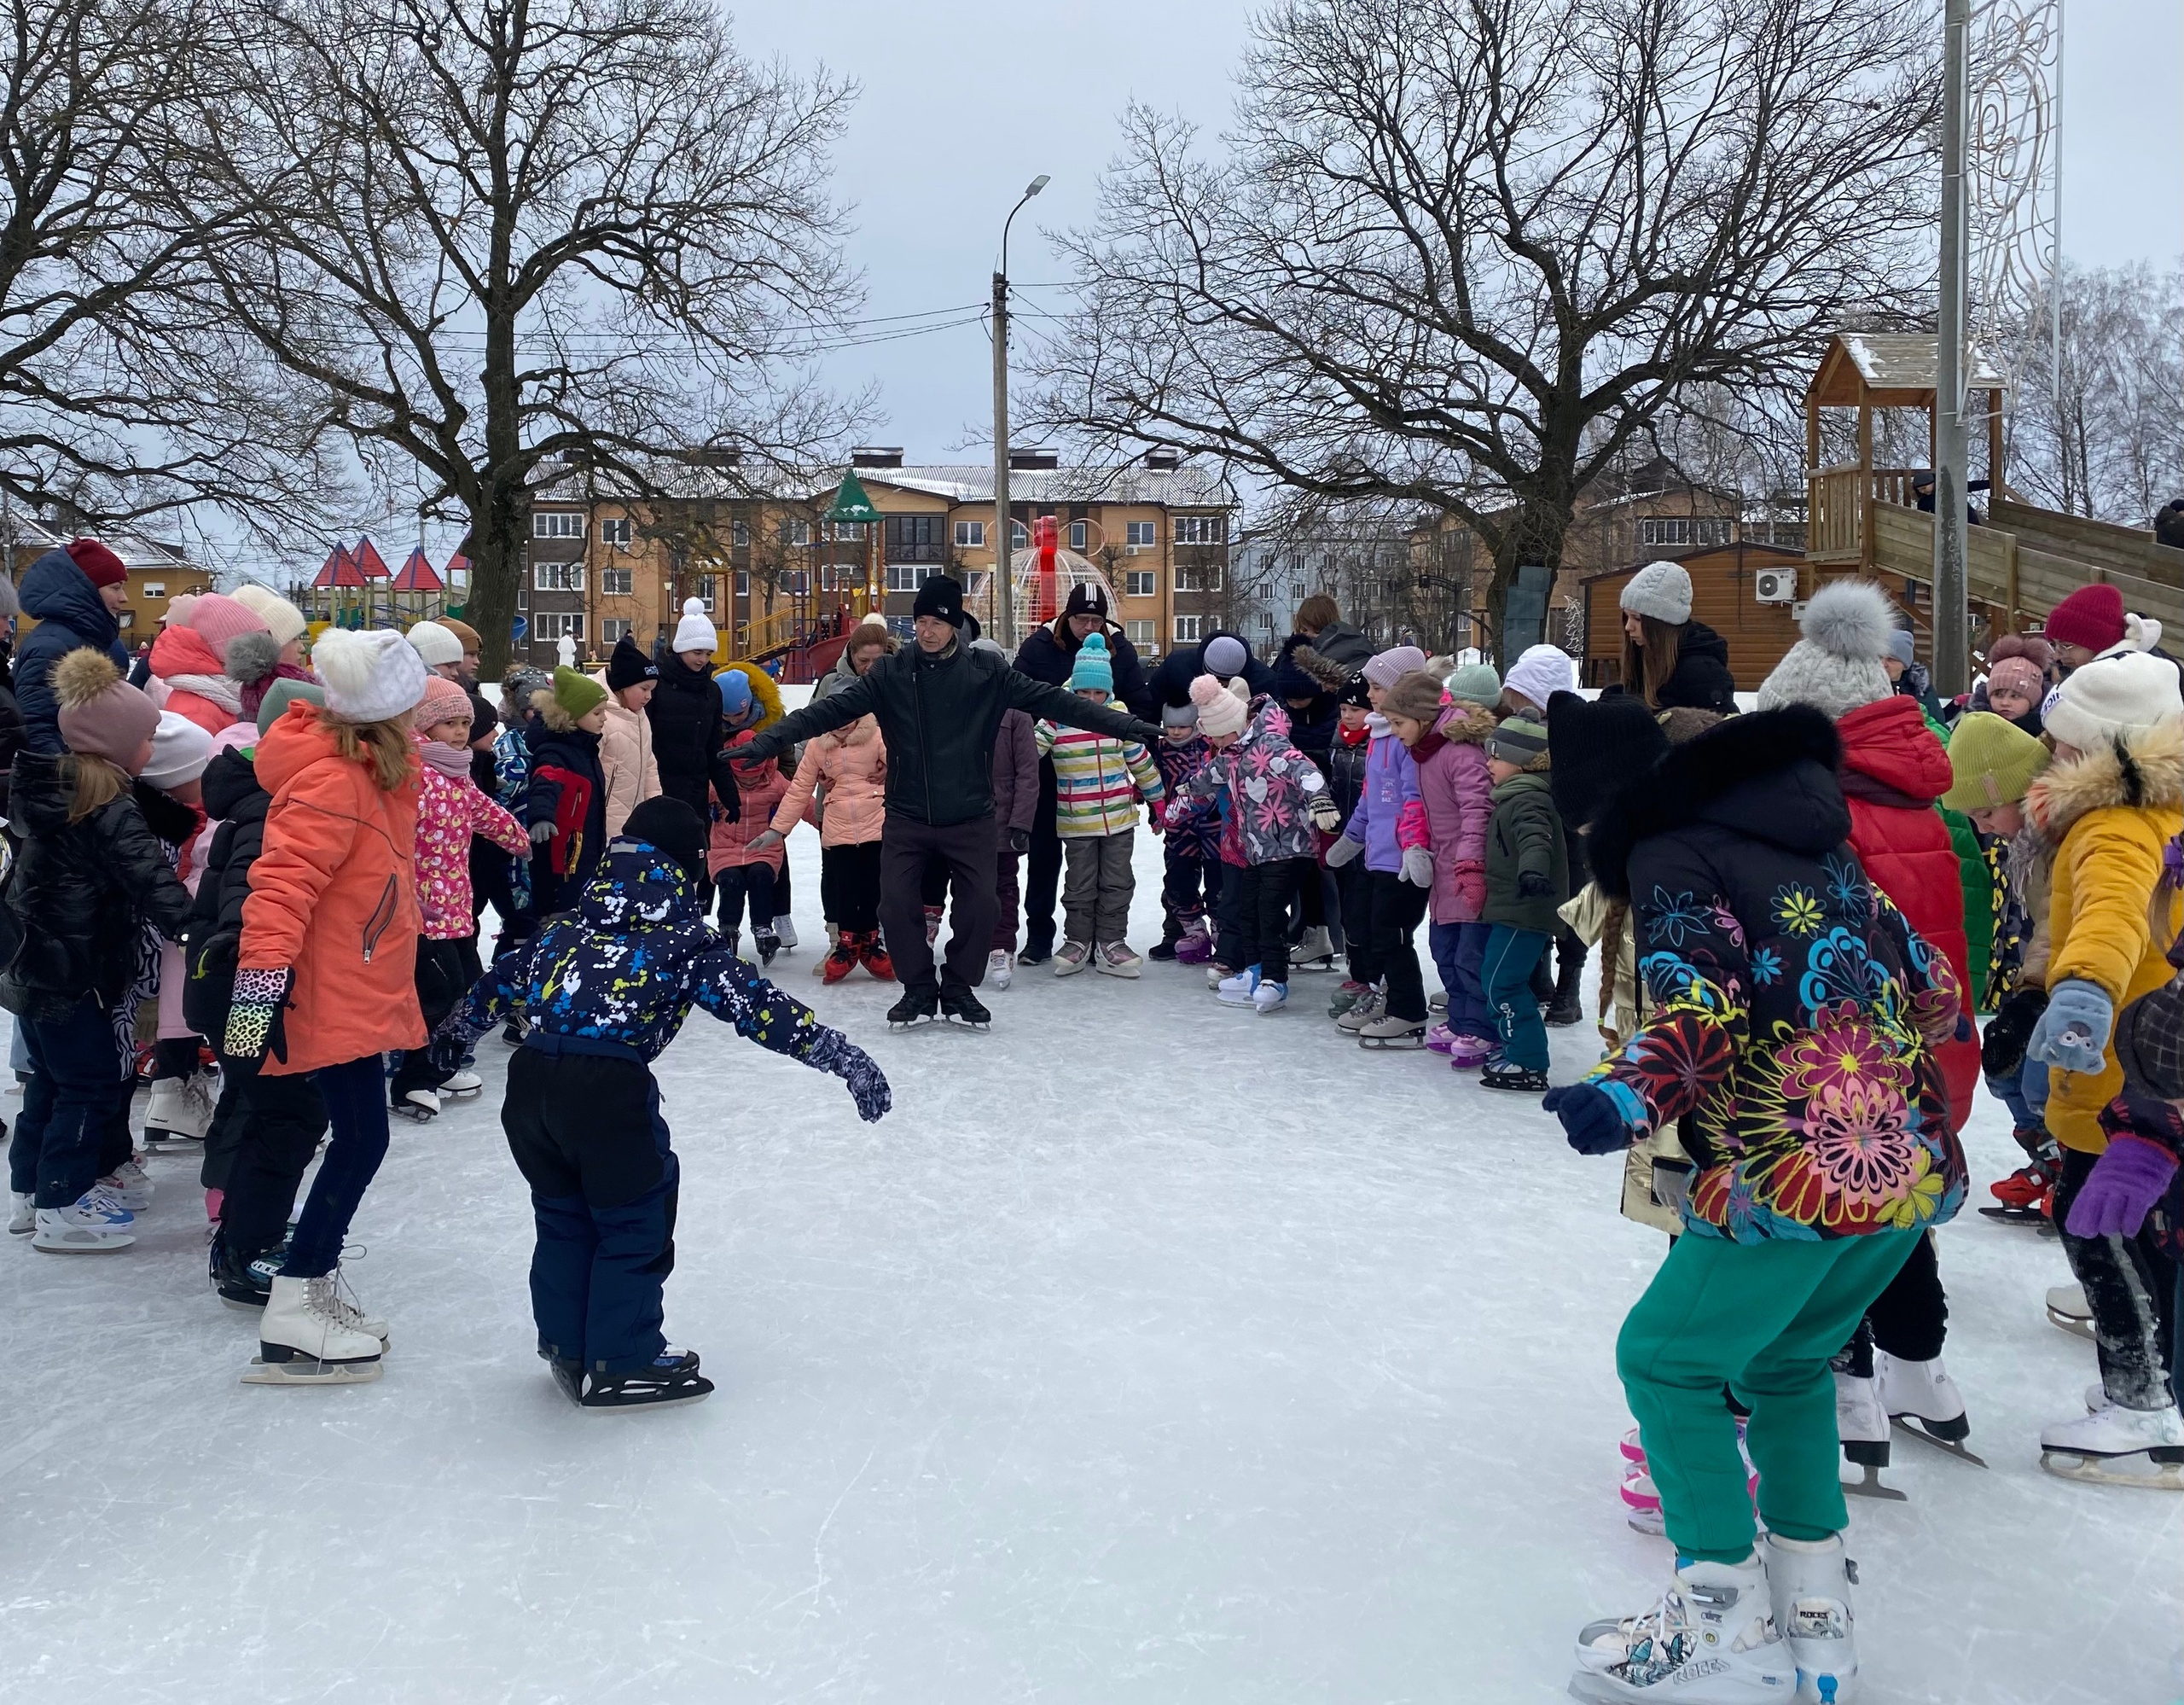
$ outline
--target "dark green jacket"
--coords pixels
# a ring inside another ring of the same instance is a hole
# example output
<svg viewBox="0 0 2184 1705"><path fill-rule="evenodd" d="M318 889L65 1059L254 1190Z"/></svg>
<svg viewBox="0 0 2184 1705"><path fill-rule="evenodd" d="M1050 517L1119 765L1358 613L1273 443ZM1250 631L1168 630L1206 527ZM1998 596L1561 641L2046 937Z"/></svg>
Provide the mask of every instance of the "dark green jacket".
<svg viewBox="0 0 2184 1705"><path fill-rule="evenodd" d="M1552 934L1557 926L1557 908L1567 896L1568 862L1563 832L1546 773L1526 773L1513 776L1492 789L1493 812L1488 829L1485 865L1486 896L1484 922ZM1536 871L1548 879L1545 891L1531 898L1519 893L1523 875Z"/></svg>
<svg viewBox="0 0 2184 1705"><path fill-rule="evenodd" d="M1153 748L1162 735L1159 728L1013 670L1003 660L957 643L938 656L929 656L915 642L874 662L865 675L766 729L740 754L748 760L763 759L868 714L875 716L887 752L886 802L888 812L937 827L972 821L992 814L991 764L996 734L1005 712L1012 707L1060 724L1088 729Z"/></svg>

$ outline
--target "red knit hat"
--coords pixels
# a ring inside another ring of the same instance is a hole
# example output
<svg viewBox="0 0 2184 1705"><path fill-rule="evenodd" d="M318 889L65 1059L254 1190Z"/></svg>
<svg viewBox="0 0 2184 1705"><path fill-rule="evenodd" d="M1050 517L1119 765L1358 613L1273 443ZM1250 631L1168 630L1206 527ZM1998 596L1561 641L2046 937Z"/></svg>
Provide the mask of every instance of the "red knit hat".
<svg viewBox="0 0 2184 1705"><path fill-rule="evenodd" d="M2118 643L2126 637L2126 614L2122 594L2113 585L2094 583L2072 592L2053 608L2045 625L2045 637L2053 644L2072 643L2098 653Z"/></svg>
<svg viewBox="0 0 2184 1705"><path fill-rule="evenodd" d="M97 588L126 583L127 572L121 560L108 548L95 538L82 537L73 540L66 548L67 553Z"/></svg>

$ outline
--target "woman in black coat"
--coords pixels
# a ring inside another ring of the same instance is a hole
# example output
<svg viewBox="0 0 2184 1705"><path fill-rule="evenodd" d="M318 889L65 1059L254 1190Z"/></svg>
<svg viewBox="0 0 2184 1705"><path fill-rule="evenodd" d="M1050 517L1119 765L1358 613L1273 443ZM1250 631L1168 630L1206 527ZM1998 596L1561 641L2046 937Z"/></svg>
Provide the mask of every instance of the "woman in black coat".
<svg viewBox="0 0 2184 1705"><path fill-rule="evenodd" d="M1689 574L1680 564L1664 561L1647 565L1634 575L1619 598L1625 637L1622 690L1637 694L1654 710L1686 707L1728 715L1736 713L1735 688L1725 640L1707 625L1691 620L1693 596Z"/></svg>

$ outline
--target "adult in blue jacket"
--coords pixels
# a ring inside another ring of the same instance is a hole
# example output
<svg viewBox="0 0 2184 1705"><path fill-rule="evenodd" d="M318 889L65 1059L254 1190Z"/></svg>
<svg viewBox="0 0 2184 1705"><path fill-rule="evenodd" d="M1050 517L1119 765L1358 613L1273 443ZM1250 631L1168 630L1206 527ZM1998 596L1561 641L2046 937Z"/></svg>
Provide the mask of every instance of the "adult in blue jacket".
<svg viewBox="0 0 2184 1705"><path fill-rule="evenodd" d="M94 538L78 538L62 549L44 552L26 570L19 591L22 610L38 622L20 644L15 662L15 696L24 724L23 744L29 750L55 754L66 749L57 726L58 703L48 682L53 666L67 653L84 647L103 651L125 676L131 661L119 637L118 614L127 603L126 569L113 551Z"/></svg>

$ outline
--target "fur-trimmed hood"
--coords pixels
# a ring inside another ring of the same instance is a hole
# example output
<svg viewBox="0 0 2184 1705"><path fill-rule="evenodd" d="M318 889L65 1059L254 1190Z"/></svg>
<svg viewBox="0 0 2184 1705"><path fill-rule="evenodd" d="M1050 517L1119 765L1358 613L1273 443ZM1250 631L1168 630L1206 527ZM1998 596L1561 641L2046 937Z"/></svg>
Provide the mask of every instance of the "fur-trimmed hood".
<svg viewBox="0 0 2184 1705"><path fill-rule="evenodd" d="M761 732L782 719L785 713L777 683L767 671L755 664L738 661L729 665L718 673L738 672L746 677L759 715L750 724L733 725L730 731Z"/></svg>
<svg viewBox="0 0 2184 1705"><path fill-rule="evenodd" d="M2115 737L2107 747L2088 750L2071 761L2053 763L2031 785L2025 798L2026 816L2052 842L2059 843L2073 825L2092 811L2117 807L2176 811L2184 807L2184 719L2173 718L2156 726Z"/></svg>
<svg viewBox="0 0 2184 1705"><path fill-rule="evenodd" d="M1292 663L1299 671L1310 677L1328 693L1340 693L1356 672L1326 657L1303 635L1292 635L1283 642L1282 659Z"/></svg>
<svg viewBox="0 0 2184 1705"><path fill-rule="evenodd" d="M1595 878L1611 899L1629 899L1628 865L1635 846L1652 835L1696 823L1708 823L1808 856L1818 857L1849 838L1852 819L1835 776L1843 750L1833 721L1810 707L1796 706L1731 718L1661 757L1650 770L1621 787L1594 818L1587 847Z"/></svg>

